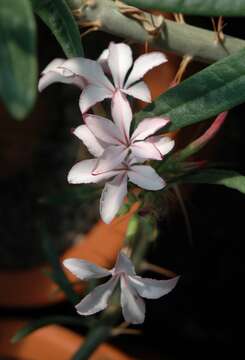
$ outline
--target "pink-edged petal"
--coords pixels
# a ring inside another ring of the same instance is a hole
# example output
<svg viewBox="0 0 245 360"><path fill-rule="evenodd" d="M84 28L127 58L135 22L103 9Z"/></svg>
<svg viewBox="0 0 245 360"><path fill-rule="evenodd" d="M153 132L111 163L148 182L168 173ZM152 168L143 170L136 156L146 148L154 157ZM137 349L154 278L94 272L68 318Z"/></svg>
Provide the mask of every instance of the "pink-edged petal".
<svg viewBox="0 0 245 360"><path fill-rule="evenodd" d="M138 294L142 297L149 299L156 299L169 293L176 285L179 279L179 276L166 280L156 280L148 278L143 278L139 276L129 276L128 279L131 286L135 288Z"/></svg>
<svg viewBox="0 0 245 360"><path fill-rule="evenodd" d="M145 304L143 299L141 299L136 290L130 284L128 280L127 276L121 276L121 282L120 280L121 290L121 301L122 311L124 318L128 323L137 324L143 323L145 318Z"/></svg>
<svg viewBox="0 0 245 360"><path fill-rule="evenodd" d="M145 82L141 81L133 85L126 89L122 89L122 91L128 95L133 96L133 97L149 103L151 102L151 94L149 89Z"/></svg>
<svg viewBox="0 0 245 360"><path fill-rule="evenodd" d="M162 117L157 117L153 118L147 118L141 121L133 133L131 137L132 140L143 140L147 138L149 136L153 134L168 124L169 120L168 118Z"/></svg>
<svg viewBox="0 0 245 360"><path fill-rule="evenodd" d="M108 48L104 50L103 51L97 60L97 61L101 66L103 70L107 75L108 73L109 75L110 71L108 64L109 49Z"/></svg>
<svg viewBox="0 0 245 360"><path fill-rule="evenodd" d="M129 140L130 134L130 127L132 119L132 111L129 103L125 96L118 89L113 96L112 101L111 110L112 108L112 117L115 123L119 129L121 134L121 138L126 142L130 141Z"/></svg>
<svg viewBox="0 0 245 360"><path fill-rule="evenodd" d="M63 261L63 264L67 269L81 280L85 280L97 278L102 278L111 275L111 272L108 270L98 266L85 260L78 259L74 258L70 258Z"/></svg>
<svg viewBox="0 0 245 360"><path fill-rule="evenodd" d="M169 137L167 136L153 136L149 138L145 141L152 143L160 152L162 156L163 156L170 152L173 148L175 144L175 141Z"/></svg>
<svg viewBox="0 0 245 360"><path fill-rule="evenodd" d="M131 66L133 61L132 58L132 53L131 48L127 45L123 43L118 43L118 44L111 42L109 46L109 50L108 63L113 79L116 88L121 88L123 87L125 78L127 73Z"/></svg>
<svg viewBox="0 0 245 360"><path fill-rule="evenodd" d="M93 170L93 174L98 174L113 170L116 170L118 167L126 157L129 151L129 149L124 147L125 146L111 146L107 147L102 155L98 160L94 169Z"/></svg>
<svg viewBox="0 0 245 360"><path fill-rule="evenodd" d="M84 116L84 120L86 124L92 133L99 139L100 139L105 142L112 145L120 145L122 142L121 135L116 125L111 121L103 117L95 115L88 114Z"/></svg>
<svg viewBox="0 0 245 360"><path fill-rule="evenodd" d="M38 88L39 92L42 92L45 88L54 83L61 82L59 83L71 84L79 86L81 88L83 88L84 84L85 84L82 78L74 75L67 77L64 76L59 73L54 71L50 71L50 72L45 73L40 79L38 83Z"/></svg>
<svg viewBox="0 0 245 360"><path fill-rule="evenodd" d="M83 77L90 83L96 85L100 87L104 87L111 91L115 90L114 89L113 85L111 83L105 75L100 64L95 61L88 59L80 57L76 58L73 58L66 61L62 66L63 69L66 69L78 75Z"/></svg>
<svg viewBox="0 0 245 360"><path fill-rule="evenodd" d="M136 275L134 266L132 262L127 255L120 251L118 255L116 263L114 268L113 271L115 274L123 272L129 275L135 276Z"/></svg>
<svg viewBox="0 0 245 360"><path fill-rule="evenodd" d="M90 293L85 297L84 297L80 303L76 305L76 308L77 312L81 315L91 315L103 310L107 307L109 298L112 294L118 281L118 278L116 278L112 277L110 280L103 284L99 286L98 286Z"/></svg>
<svg viewBox="0 0 245 360"><path fill-rule="evenodd" d="M101 196L100 203L100 212L102 220L107 224L111 222L116 215L122 204L125 197L127 193L127 178L126 174L120 174L115 177L112 181L106 183Z"/></svg>
<svg viewBox="0 0 245 360"><path fill-rule="evenodd" d="M142 55L136 59L136 60L128 78L125 85L125 88L127 88L132 84L137 81L143 78L143 77L148 71L157 66L158 66L163 63L167 62L167 60L166 56L159 52L153 52L146 54Z"/></svg>
<svg viewBox="0 0 245 360"><path fill-rule="evenodd" d="M53 60L43 69L42 74L45 74L50 71L57 71L57 67L62 66L62 64L67 60L65 59L61 58L57 58Z"/></svg>
<svg viewBox="0 0 245 360"><path fill-rule="evenodd" d="M162 156L160 152L152 143L145 141L141 141L137 142L134 142L131 146L130 148L134 156L137 157L144 159L151 159L158 160L162 160Z"/></svg>
<svg viewBox="0 0 245 360"><path fill-rule="evenodd" d="M79 102L79 106L82 113L82 114L87 112L92 106L99 102L103 101L104 99L111 98L112 96L112 92L106 88L104 87L99 87L96 85L91 84L86 86L80 96Z"/></svg>
<svg viewBox="0 0 245 360"><path fill-rule="evenodd" d="M147 190L152 190L154 191L162 189L166 184L164 180L160 177L152 167L147 165L134 165L130 167L130 169L127 174L128 174L129 180L138 186Z"/></svg>
<svg viewBox="0 0 245 360"><path fill-rule="evenodd" d="M73 166L68 174L68 182L72 184L91 183L97 183L101 181L106 180L110 178L118 173L117 171L111 171L106 173L95 175L92 174L92 172L97 163L97 159L90 159L88 160L84 160L79 162Z"/></svg>
<svg viewBox="0 0 245 360"><path fill-rule="evenodd" d="M74 135L78 137L85 145L90 153L96 157L98 157L102 155L104 151L104 147L102 146L98 140L86 125L80 125L73 131Z"/></svg>

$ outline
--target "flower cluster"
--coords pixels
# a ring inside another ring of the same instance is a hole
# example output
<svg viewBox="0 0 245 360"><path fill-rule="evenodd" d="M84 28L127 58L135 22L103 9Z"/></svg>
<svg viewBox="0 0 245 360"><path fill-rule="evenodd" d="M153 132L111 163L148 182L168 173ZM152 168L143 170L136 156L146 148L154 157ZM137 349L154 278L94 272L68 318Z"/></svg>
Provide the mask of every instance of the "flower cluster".
<svg viewBox="0 0 245 360"><path fill-rule="evenodd" d="M69 172L68 181L73 184L106 182L100 201L100 212L104 223L110 223L120 208L127 193L127 184L128 180L141 188L154 191L162 189L165 185L165 181L161 178L151 166L142 164L147 160L160 160L174 147L174 141L166 136L152 136L159 130L165 126L169 120L164 117L157 117L144 119L133 132L131 128L132 112L127 96L128 95L147 102L151 101L150 91L142 78L150 69L167 61L166 57L160 51L142 55L133 63L131 48L123 43L111 43L108 49L104 50L99 59L95 61L84 58L74 58L67 60L57 58L46 67L39 82L39 91L43 90L47 86L55 82L60 82L78 85L82 90L79 102L80 109L83 115L84 124L75 129L74 133L86 146L94 158L78 162ZM111 97L111 105L112 121L97 115L88 114L88 110L97 103Z"/></svg>
<svg viewBox="0 0 245 360"><path fill-rule="evenodd" d="M162 53L154 52L140 56L133 64L132 53L130 47L122 43L117 44L111 43L108 49L103 52L97 61L90 60L85 58L61 59L55 59L43 70L39 85L40 91L54 82L61 82L69 84L74 84L82 90L79 101L79 105L83 116L84 123L75 129L74 133L85 145L94 158L81 161L74 165L68 175L68 182L73 184L106 182L100 199L100 212L104 223L110 223L120 208L127 193L127 185L128 181L144 189L156 191L161 189L165 186L165 182L150 165L143 164L148 160L161 160L174 147L174 142L169 136L153 135L170 121L164 117L145 118L133 131L132 126L132 111L127 96L132 96L146 102L151 102L151 96L148 87L141 79L150 69L167 61ZM145 305L142 298L155 299L165 295L173 289L178 281L178 277L168 280L162 280L144 279L136 275L133 264L121 250L119 254L114 268L110 270L99 267L84 260L74 259L66 259L63 264L81 280L111 276L109 281L97 287L75 307L80 315L91 315L106 308L110 297L116 286L120 281L121 293L121 303L123 315L127 322L136 324L144 322L145 312ZM111 99L111 110L112 120L88 113L90 107L105 99Z"/></svg>

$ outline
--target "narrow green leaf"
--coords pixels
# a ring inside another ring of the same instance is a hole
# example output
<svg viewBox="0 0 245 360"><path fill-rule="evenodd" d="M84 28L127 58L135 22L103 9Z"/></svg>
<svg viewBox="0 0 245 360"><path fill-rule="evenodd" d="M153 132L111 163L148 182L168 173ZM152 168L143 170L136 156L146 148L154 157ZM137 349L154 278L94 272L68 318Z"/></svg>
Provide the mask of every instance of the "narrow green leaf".
<svg viewBox="0 0 245 360"><path fill-rule="evenodd" d="M237 190L244 194L245 194L245 176L242 175L236 172L237 171L218 169L206 169L200 171L196 173L191 174L185 177L183 177L181 182L190 183L197 183L223 185L229 188Z"/></svg>
<svg viewBox="0 0 245 360"><path fill-rule="evenodd" d="M69 301L75 306L80 300L80 296L74 290L72 285L66 276L64 272L58 255L51 238L48 232L45 224L40 223L40 227L39 231L41 232L42 236L42 241L43 249L44 253L52 268L52 272L51 276L52 278L66 295Z"/></svg>
<svg viewBox="0 0 245 360"><path fill-rule="evenodd" d="M165 93L161 95L153 102L141 111L135 115L135 119L136 123L147 117L166 115L170 117L171 122L168 129L173 130L187 126L201 121L207 119L244 102L245 98L245 48L238 52L223 59L208 67L184 81L176 87L170 89Z"/></svg>
<svg viewBox="0 0 245 360"><path fill-rule="evenodd" d="M66 316L62 316L56 315L58 316L52 316L36 320L29 323L16 332L16 333L12 338L10 342L15 343L21 340L33 332L45 326L47 326L53 324L72 325L79 326L84 325L84 320L78 317Z"/></svg>
<svg viewBox="0 0 245 360"><path fill-rule="evenodd" d="M36 30L34 18L29 0L21 0L15 1L5 0L1 0L0 13L0 96L12 116L19 120L23 119L31 110L34 104L36 96L37 68L36 55Z"/></svg>
<svg viewBox="0 0 245 360"><path fill-rule="evenodd" d="M63 50L67 57L74 57L83 56L83 50L82 46L81 39L78 27L68 6L65 0L32 0L33 6L35 11L49 28L54 35L61 46Z"/></svg>
<svg viewBox="0 0 245 360"><path fill-rule="evenodd" d="M124 0L124 2L130 5L143 9L151 9L160 10L168 12L174 12L188 14L192 15L213 16L245 16L245 4L244 0L181 0Z"/></svg>

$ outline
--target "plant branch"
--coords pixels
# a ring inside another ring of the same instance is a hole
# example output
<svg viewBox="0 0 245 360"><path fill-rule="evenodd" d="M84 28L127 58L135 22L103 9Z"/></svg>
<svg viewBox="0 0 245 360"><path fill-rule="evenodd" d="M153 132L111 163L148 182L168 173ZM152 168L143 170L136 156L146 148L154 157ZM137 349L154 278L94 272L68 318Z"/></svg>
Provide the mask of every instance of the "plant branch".
<svg viewBox="0 0 245 360"><path fill-rule="evenodd" d="M81 8L72 11L81 27L86 27L95 26L101 30L119 37L138 43L147 43L151 46L156 48L173 52L182 56L187 55L206 63L212 63L228 55L238 51L245 46L244 40L225 35L223 42L217 42L214 32L196 27L183 23L177 23L173 21L162 18L162 23L159 28L154 24L159 24L159 16L155 16L132 7L135 12L140 12L140 17L138 13L138 20L133 15L133 10L125 11L125 4L123 7L121 2L109 0L81 0ZM151 22L151 27L144 24ZM149 28L154 29L154 25L156 31L150 31Z"/></svg>

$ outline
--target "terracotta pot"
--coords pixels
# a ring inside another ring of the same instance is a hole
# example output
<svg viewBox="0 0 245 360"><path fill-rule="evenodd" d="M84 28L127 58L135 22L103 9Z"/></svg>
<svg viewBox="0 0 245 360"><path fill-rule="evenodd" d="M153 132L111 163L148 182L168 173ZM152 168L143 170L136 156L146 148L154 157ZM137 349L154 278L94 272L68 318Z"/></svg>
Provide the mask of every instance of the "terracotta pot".
<svg viewBox="0 0 245 360"><path fill-rule="evenodd" d="M5 357L13 358L17 360L70 360L75 353L79 348L84 340L84 338L74 332L63 327L62 326L52 325L37 330L16 344L12 344L10 340L17 330L24 326L26 322L11 320L2 320L0 323L0 358ZM101 344L90 358L92 360L134 360L130 357L111 346L106 344Z"/></svg>
<svg viewBox="0 0 245 360"><path fill-rule="evenodd" d="M44 269L50 270L47 265L43 265L28 270L0 271L0 288L5 290L1 293L0 302L0 307L40 307L57 303L64 300L65 296L61 291L57 291L57 286L48 276L44 274ZM128 222L133 212L116 219L109 226L100 221L90 232L62 255L61 262L64 258L77 257L90 261L104 267L110 267L114 264L118 252L122 246L123 241ZM72 282L76 278L68 271L67 276Z"/></svg>

